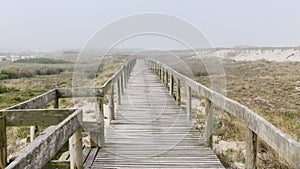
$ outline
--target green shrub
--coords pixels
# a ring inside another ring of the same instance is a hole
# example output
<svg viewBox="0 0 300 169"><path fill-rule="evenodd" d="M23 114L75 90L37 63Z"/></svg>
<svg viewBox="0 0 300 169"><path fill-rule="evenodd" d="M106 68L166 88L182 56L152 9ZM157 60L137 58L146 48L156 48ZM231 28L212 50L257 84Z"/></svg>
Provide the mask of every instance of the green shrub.
<svg viewBox="0 0 300 169"><path fill-rule="evenodd" d="M12 71L4 70L0 70L0 80L11 79L17 79L18 77L17 73L16 73Z"/></svg>

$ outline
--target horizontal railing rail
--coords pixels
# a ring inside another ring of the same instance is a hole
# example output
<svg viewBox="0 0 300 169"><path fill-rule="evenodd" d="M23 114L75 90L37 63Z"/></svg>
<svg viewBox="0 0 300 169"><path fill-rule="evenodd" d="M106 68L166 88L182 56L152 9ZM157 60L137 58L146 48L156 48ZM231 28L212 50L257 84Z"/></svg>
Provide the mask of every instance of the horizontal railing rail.
<svg viewBox="0 0 300 169"><path fill-rule="evenodd" d="M26 101L2 110L0 110L0 169L5 168L41 168L47 164L69 139L70 163L70 168L82 168L82 145L81 140L82 138L81 131L90 132L91 139L90 139L92 147L101 147L105 146L104 129L103 102L103 97L109 93L109 106L110 110L109 117L110 121L114 119L114 85L117 84L117 103L121 105L121 95L126 87L130 73L133 68L136 61L135 59L130 59L125 63L124 63L110 79L102 86L75 88L65 88L53 89L36 97ZM17 158L7 166L7 148L6 127L10 126L31 126L30 135L31 139L31 143L18 153ZM96 112L96 121L82 121L82 110L78 109L59 109L59 98L72 98L75 97L96 97L100 112ZM35 139L35 126L50 126ZM54 101L54 109L38 109L44 106Z"/></svg>
<svg viewBox="0 0 300 169"><path fill-rule="evenodd" d="M6 168L5 166L6 162L2 159L3 165L2 163L3 168L9 169L30 168L41 168L46 165L48 161L52 159L56 154L64 145L68 140L74 144L70 144L69 152L71 156L77 158L71 158L70 163L71 166L82 166L82 151L78 147L82 147L81 143L82 135L81 137L82 114L82 110L75 110L69 109L71 110L26 110L26 112L20 113L22 111L1 111L0 114L2 114L5 119L6 123L3 123L1 127L5 128L7 123L9 127L15 124L11 123L11 119L6 119L6 116L9 117L13 114L23 115L31 112L35 112L35 114L31 114L33 119L44 118L48 117L49 113L59 116L61 112L69 115L62 115L67 117L59 122L55 121L54 126L49 127L44 131L35 139L19 152L15 160L10 163ZM43 113L46 112L47 116L40 116L36 113ZM31 125L36 122L31 119L32 123L28 125ZM6 136L4 136L3 140L6 140Z"/></svg>
<svg viewBox="0 0 300 169"><path fill-rule="evenodd" d="M180 84L185 84L187 91L187 115L189 119L191 115L191 89L203 96L206 100L205 110L206 112L206 122L205 127L206 145L212 147L212 122L213 105L233 115L243 122L248 128L247 134L246 155L246 164L247 168L257 167L257 141L258 137L265 141L270 146L291 165L296 168L300 168L300 143L293 139L288 135L254 112L247 107L229 98L224 96L184 75L165 64L156 60L147 59L146 61L150 69L160 77L166 86L170 85L168 88L173 97L174 88L174 79L177 83L176 100L179 105L181 101L180 90Z"/></svg>

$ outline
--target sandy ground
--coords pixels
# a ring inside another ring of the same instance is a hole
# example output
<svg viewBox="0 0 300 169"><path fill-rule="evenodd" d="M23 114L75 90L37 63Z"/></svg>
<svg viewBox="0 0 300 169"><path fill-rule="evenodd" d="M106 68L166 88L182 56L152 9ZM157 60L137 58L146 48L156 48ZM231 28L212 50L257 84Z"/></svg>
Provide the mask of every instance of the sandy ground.
<svg viewBox="0 0 300 169"><path fill-rule="evenodd" d="M300 61L300 49L296 49L292 48L286 49L282 48L282 49L275 48L273 49L225 49L213 51L196 51L200 54L200 58L205 56L209 57L216 56L222 58L229 58L238 61L252 61L261 60L263 59L269 61L275 61L279 62L288 61Z"/></svg>

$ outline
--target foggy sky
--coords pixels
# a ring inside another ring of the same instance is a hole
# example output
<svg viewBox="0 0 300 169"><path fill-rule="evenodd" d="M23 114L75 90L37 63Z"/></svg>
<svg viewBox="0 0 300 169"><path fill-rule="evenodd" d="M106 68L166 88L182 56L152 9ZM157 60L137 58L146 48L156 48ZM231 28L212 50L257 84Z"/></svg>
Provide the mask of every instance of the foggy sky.
<svg viewBox="0 0 300 169"><path fill-rule="evenodd" d="M113 0L102 1L96 0L85 1L81 0L54 0L48 1L28 0L24 1L10 0L0 1L0 49L50 49L73 48L82 48L89 38L98 30L105 25L113 21L126 16L138 13L147 12L160 12L177 16L182 18L194 25L205 34L213 45L217 47L231 47L237 45L268 46L300 46L300 1L296 0L250 0L246 1L234 0L189 0L182 0L178 1L170 0L121 0L117 1ZM177 46L165 46L170 44L158 41L153 38L129 42L121 47L145 47L154 42L158 45L170 48Z"/></svg>

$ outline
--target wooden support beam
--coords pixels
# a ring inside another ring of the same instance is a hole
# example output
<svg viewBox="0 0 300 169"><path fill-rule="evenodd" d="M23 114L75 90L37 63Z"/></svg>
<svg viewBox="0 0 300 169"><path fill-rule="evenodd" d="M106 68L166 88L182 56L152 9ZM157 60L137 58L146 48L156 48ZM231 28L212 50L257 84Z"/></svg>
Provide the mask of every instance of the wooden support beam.
<svg viewBox="0 0 300 169"><path fill-rule="evenodd" d="M36 135L36 133L37 127L35 126L30 126L30 142L31 142L35 139Z"/></svg>
<svg viewBox="0 0 300 169"><path fill-rule="evenodd" d="M247 130L246 151L246 169L256 169L257 167L257 147L258 143L257 140L257 136L253 131L248 128Z"/></svg>
<svg viewBox="0 0 300 169"><path fill-rule="evenodd" d="M170 88L169 93L170 91L170 96L173 97L174 89L174 78L172 74L170 77Z"/></svg>
<svg viewBox="0 0 300 169"><path fill-rule="evenodd" d="M162 70L162 82L164 86L165 84L165 72L163 68Z"/></svg>
<svg viewBox="0 0 300 169"><path fill-rule="evenodd" d="M104 125L101 125L98 132L91 132L90 135L91 146L94 147L105 147L105 142L104 129ZM103 104L103 99L102 97L98 97L97 99L96 110L96 121L102 123L100 124L104 124Z"/></svg>
<svg viewBox="0 0 300 169"><path fill-rule="evenodd" d="M191 94L191 90L190 86L187 85L186 88L187 92L186 90L187 94L186 92L187 96L186 111L187 115L187 119L190 120L191 120L191 116L192 112L191 107L191 99L192 101Z"/></svg>
<svg viewBox="0 0 300 169"><path fill-rule="evenodd" d="M160 65L159 67L159 79L163 78L162 77L162 71Z"/></svg>
<svg viewBox="0 0 300 169"><path fill-rule="evenodd" d="M15 110L4 110L0 111L1 112L6 116L6 125L9 126L42 126L57 125L75 111L75 109L17 109Z"/></svg>
<svg viewBox="0 0 300 169"><path fill-rule="evenodd" d="M181 80L177 79L177 88L176 99L176 103L177 105L181 105L181 94L180 87L181 83L180 85L180 81Z"/></svg>
<svg viewBox="0 0 300 169"><path fill-rule="evenodd" d="M124 93L124 80L123 73L122 73L120 78L121 80L120 84L121 86L121 92L123 96Z"/></svg>
<svg viewBox="0 0 300 169"><path fill-rule="evenodd" d="M114 96L114 85L113 87L112 85L111 90L109 97L109 113L108 118L110 124L111 120L115 120L115 111Z"/></svg>
<svg viewBox="0 0 300 169"><path fill-rule="evenodd" d="M85 88L61 88L57 89L58 97L61 98L66 98L83 97L100 97L104 96L104 92L102 87L87 87Z"/></svg>
<svg viewBox="0 0 300 169"><path fill-rule="evenodd" d="M6 123L5 116L3 116L0 112L0 141L1 139L0 144L0 169L4 169L6 167L7 163L7 144L6 127Z"/></svg>
<svg viewBox="0 0 300 169"><path fill-rule="evenodd" d="M117 84L117 105L121 105L121 83L120 85L121 81L119 77L118 79Z"/></svg>
<svg viewBox="0 0 300 169"><path fill-rule="evenodd" d="M83 169L83 162L82 145L82 133L80 128L70 137L69 142L70 160L70 169Z"/></svg>
<svg viewBox="0 0 300 169"><path fill-rule="evenodd" d="M166 69L165 78L165 86L168 91L169 89L169 75Z"/></svg>
<svg viewBox="0 0 300 169"><path fill-rule="evenodd" d="M212 104L210 100L206 98L205 101L205 113L206 117L205 126L205 130L204 137L205 141L204 145L208 147L213 148L213 143L212 145L213 137L212 138L213 130L213 108Z"/></svg>
<svg viewBox="0 0 300 169"><path fill-rule="evenodd" d="M126 72L126 68L124 65L123 75L122 73L123 79L123 84L124 82L123 86L124 84L124 89L127 88L127 81Z"/></svg>

